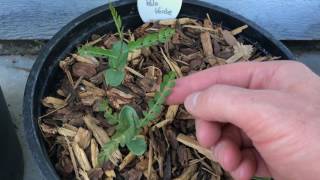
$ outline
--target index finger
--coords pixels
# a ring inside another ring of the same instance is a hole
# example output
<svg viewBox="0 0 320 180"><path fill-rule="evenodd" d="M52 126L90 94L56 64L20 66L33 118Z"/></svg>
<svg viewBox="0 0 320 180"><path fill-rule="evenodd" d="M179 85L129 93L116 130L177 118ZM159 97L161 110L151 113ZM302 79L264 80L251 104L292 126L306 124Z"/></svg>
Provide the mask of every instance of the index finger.
<svg viewBox="0 0 320 180"><path fill-rule="evenodd" d="M235 86L252 89L272 89L276 86L272 80L273 76L279 67L286 64L291 63L291 61L276 61L274 62L252 62L238 63L214 67L191 75L177 80L176 85L173 89L172 93L167 99L167 104L182 104L185 98L189 95L194 92L201 91L213 85L217 84L221 84Z"/></svg>

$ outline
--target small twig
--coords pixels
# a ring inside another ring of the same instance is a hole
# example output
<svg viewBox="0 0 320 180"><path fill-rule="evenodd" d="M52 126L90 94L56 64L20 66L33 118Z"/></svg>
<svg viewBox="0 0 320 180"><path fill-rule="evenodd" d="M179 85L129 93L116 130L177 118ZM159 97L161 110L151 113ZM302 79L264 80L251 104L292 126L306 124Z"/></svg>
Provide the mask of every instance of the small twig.
<svg viewBox="0 0 320 180"><path fill-rule="evenodd" d="M131 73L137 76L137 77L144 78L144 75L143 75L137 71L127 66L127 67L124 68L129 71Z"/></svg>
<svg viewBox="0 0 320 180"><path fill-rule="evenodd" d="M244 26L239 27L231 31L232 34L235 35L239 34L244 30L248 28L248 25L244 25Z"/></svg>
<svg viewBox="0 0 320 180"><path fill-rule="evenodd" d="M80 180L79 174L76 161L72 148L70 144L70 142L66 136L65 139L67 143L68 149L72 163L75 173L76 177L76 179Z"/></svg>
<svg viewBox="0 0 320 180"><path fill-rule="evenodd" d="M183 77L183 75L180 68L167 57L162 48L160 48L162 54L165 60L169 66L171 70L175 72L177 75L177 77Z"/></svg>
<svg viewBox="0 0 320 180"><path fill-rule="evenodd" d="M194 139L188 136L181 134L180 133L177 137L177 141L178 141L183 144L196 150L200 153L207 157L209 159L215 161L216 158L214 157L213 156L212 152L208 149L201 147L198 142Z"/></svg>
<svg viewBox="0 0 320 180"><path fill-rule="evenodd" d="M151 140L149 144L149 148L148 157L149 155L148 164L148 168L147 179L150 179L152 167L153 161L153 148Z"/></svg>
<svg viewBox="0 0 320 180"><path fill-rule="evenodd" d="M73 87L73 90L75 90L80 84L84 77L85 76L81 76L77 81ZM65 102L68 102L72 95L70 92L65 100Z"/></svg>
<svg viewBox="0 0 320 180"><path fill-rule="evenodd" d="M39 121L40 120L48 116L49 116L54 113L57 112L57 111L62 109L66 107L67 106L69 105L67 104L63 105L63 106L52 111L44 115L39 117Z"/></svg>
<svg viewBox="0 0 320 180"><path fill-rule="evenodd" d="M179 60L175 60L175 61L185 65L189 66L189 63Z"/></svg>
<svg viewBox="0 0 320 180"><path fill-rule="evenodd" d="M191 165L199 163L203 161L204 159L205 161L205 157L203 157L201 158L192 160L189 162L189 166L191 166Z"/></svg>
<svg viewBox="0 0 320 180"><path fill-rule="evenodd" d="M214 33L218 33L218 30L216 30L212 28L208 28L200 26L190 25L184 25L183 28L189 28L198 29L202 31L209 31Z"/></svg>
<svg viewBox="0 0 320 180"><path fill-rule="evenodd" d="M201 169L202 169L207 172L216 177L219 175L213 174L215 173L210 170L206 168L202 167Z"/></svg>
<svg viewBox="0 0 320 180"><path fill-rule="evenodd" d="M97 39L90 42L86 43L86 45L91 46L92 46L98 43L103 40L104 37L106 37L106 35L104 35L102 36Z"/></svg>

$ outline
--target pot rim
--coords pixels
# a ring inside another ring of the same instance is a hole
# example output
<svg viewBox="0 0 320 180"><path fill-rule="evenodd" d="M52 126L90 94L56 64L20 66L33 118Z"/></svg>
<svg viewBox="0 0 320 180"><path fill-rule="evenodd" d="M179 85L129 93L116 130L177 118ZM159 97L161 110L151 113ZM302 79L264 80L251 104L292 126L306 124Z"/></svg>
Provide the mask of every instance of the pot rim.
<svg viewBox="0 0 320 180"><path fill-rule="evenodd" d="M42 177L46 179L60 179L48 156L42 149L41 141L35 129L39 129L36 126L37 119L31 119L36 117L34 117L34 103L33 99L35 92L36 86L40 72L44 65L45 60L47 59L52 49L69 33L70 29L74 28L80 24L97 15L104 12L108 9L108 2L107 4L100 6L89 11L79 16L70 22L66 25L57 33L53 37L41 50L33 66L28 78L25 88L23 104L24 131L29 149L33 149L31 153L33 158L36 162L40 170ZM187 4L212 9L215 11L228 15L246 24L251 28L258 32L272 43L279 48L279 50L283 53L290 59L294 59L294 57L290 50L281 42L275 39L274 36L250 20L238 14L226 9L206 2L191 0L184 0L182 4ZM114 7L118 7L122 6L136 3L136 0L128 0L124 1L119 1L113 2Z"/></svg>

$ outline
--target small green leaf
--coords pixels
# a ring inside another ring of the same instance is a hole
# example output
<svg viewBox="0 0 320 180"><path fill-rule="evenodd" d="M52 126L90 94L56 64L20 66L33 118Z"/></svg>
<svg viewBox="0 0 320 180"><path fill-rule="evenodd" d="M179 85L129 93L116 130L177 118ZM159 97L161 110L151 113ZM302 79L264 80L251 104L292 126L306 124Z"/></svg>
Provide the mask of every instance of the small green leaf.
<svg viewBox="0 0 320 180"><path fill-rule="evenodd" d="M89 56L105 58L114 58L116 57L111 50L105 49L98 47L86 46L82 46L78 51L79 55L84 56Z"/></svg>
<svg viewBox="0 0 320 180"><path fill-rule="evenodd" d="M129 150L134 154L138 156L140 156L144 154L147 148L147 145L144 138L140 136L137 136L134 138L126 144Z"/></svg>
<svg viewBox="0 0 320 180"><path fill-rule="evenodd" d="M107 110L106 109L108 106L108 101L106 100L102 100L99 105L99 109L98 107L99 111L99 112L103 112Z"/></svg>
<svg viewBox="0 0 320 180"><path fill-rule="evenodd" d="M122 21L120 16L116 10L113 6L111 2L109 4L109 8L111 12L111 14L113 18L118 32L121 39L122 41L123 39L123 34Z"/></svg>
<svg viewBox="0 0 320 180"><path fill-rule="evenodd" d="M114 87L119 86L122 82L125 77L125 73L124 71L120 71L115 69L107 69L105 72L105 80L107 85L110 85Z"/></svg>
<svg viewBox="0 0 320 180"><path fill-rule="evenodd" d="M144 118L140 121L139 122L138 126L141 127L143 127L147 125L151 121L157 118L161 113L163 106L164 103L166 99L170 94L174 84L174 80L176 76L174 72L171 72L164 76L163 81L160 85L160 91L155 93L154 99L149 102L148 101L148 105L149 109L147 113L144 112Z"/></svg>
<svg viewBox="0 0 320 180"><path fill-rule="evenodd" d="M107 122L112 125L116 125L119 121L119 120L116 115L112 115L112 111L105 111L104 116Z"/></svg>
<svg viewBox="0 0 320 180"><path fill-rule="evenodd" d="M110 67L115 69L122 70L125 68L127 63L129 50L128 51L128 46L125 42L119 41L115 43L114 42L112 49L112 53L116 56L109 59L109 65Z"/></svg>
<svg viewBox="0 0 320 180"><path fill-rule="evenodd" d="M171 28L165 28L160 30L158 31L160 32L148 34L144 37L140 38L135 41L129 42L128 46L130 52L134 51L135 49L139 49L148 47L169 41L174 34L175 34L175 30Z"/></svg>
<svg viewBox="0 0 320 180"><path fill-rule="evenodd" d="M98 158L100 166L101 165L103 165L103 163L107 161L111 156L118 148L119 147L119 143L115 142L117 141L110 140L109 142L105 144L102 148L102 150L99 154Z"/></svg>
<svg viewBox="0 0 320 180"><path fill-rule="evenodd" d="M125 144L138 134L137 122L138 122L139 118L136 112L132 107L128 106L124 106L121 110L119 114L119 119L117 127L116 126L117 131L113 137L111 138L114 140L120 143L120 145L124 146Z"/></svg>

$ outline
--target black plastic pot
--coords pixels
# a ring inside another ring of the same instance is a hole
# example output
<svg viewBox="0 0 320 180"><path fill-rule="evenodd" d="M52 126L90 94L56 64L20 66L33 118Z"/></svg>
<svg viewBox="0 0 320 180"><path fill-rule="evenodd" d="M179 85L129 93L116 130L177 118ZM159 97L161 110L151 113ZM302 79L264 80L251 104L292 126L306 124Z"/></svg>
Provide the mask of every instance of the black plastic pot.
<svg viewBox="0 0 320 180"><path fill-rule="evenodd" d="M58 61L65 58L71 52L75 50L76 46L88 39L93 33L98 34L103 34L115 30L113 23L112 18L108 12L108 5L104 5L88 12L77 18L71 22L52 38L50 42L43 48L38 58L31 71L26 87L24 101L24 109L23 111L27 140L32 153L44 177L48 179L57 179L59 178L47 154L41 134L38 127L37 120L43 110L41 106L41 99L55 90L57 85L63 74L58 67ZM236 28L245 24L250 26L242 35L243 39L251 43L258 43L266 51L276 56L280 56L284 59L293 59L294 57L290 51L280 42L264 30L245 18L227 10L210 4L191 0L184 0L182 9L180 13L179 17L188 17L198 19L204 19L207 13L213 17L214 22L218 23L222 23L225 28L230 29ZM115 8L116 7L123 19L124 25L127 28L134 29L143 23L138 14L135 0L129 0L114 3Z"/></svg>
<svg viewBox="0 0 320 180"><path fill-rule="evenodd" d="M0 87L0 136L1 140L0 157L0 180L18 180L23 179L23 169L24 165L22 151L16 132L9 113L7 105Z"/></svg>

